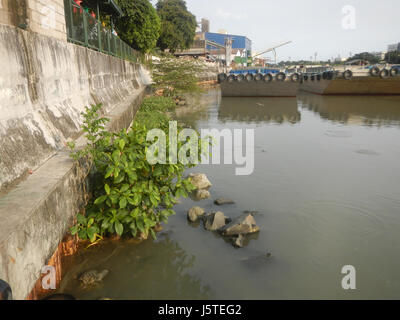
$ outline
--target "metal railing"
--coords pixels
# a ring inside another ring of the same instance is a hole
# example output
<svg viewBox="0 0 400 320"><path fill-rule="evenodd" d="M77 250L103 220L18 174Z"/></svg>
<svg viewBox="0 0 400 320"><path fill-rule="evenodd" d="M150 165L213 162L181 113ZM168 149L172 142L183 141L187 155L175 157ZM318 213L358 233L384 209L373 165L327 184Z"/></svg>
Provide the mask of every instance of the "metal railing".
<svg viewBox="0 0 400 320"><path fill-rule="evenodd" d="M68 41L105 53L119 58L128 60L132 62L138 62L143 61L144 55L138 51L132 48L118 37L112 33L112 31L104 27L101 22L85 11L85 9L78 5L72 0L64 0L66 23L67 29Z"/></svg>

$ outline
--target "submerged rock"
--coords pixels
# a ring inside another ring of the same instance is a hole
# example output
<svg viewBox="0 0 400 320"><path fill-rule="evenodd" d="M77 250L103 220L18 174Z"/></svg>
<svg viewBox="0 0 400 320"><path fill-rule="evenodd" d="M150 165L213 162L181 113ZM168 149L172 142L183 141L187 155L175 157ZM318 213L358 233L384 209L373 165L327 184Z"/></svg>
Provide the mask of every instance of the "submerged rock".
<svg viewBox="0 0 400 320"><path fill-rule="evenodd" d="M96 270L91 270L83 273L78 279L80 281L81 281L84 286L90 286L100 282L108 275L109 272L110 271L105 269L100 272L99 272Z"/></svg>
<svg viewBox="0 0 400 320"><path fill-rule="evenodd" d="M242 263L243 263L248 267L252 268L253 269L257 269L265 267L265 265L269 263L272 256L273 255L269 252L255 256L251 256L246 258L240 259Z"/></svg>
<svg viewBox="0 0 400 320"><path fill-rule="evenodd" d="M204 226L206 230L212 231L216 231L226 225L228 218L221 212L219 211L214 213L210 213L204 216Z"/></svg>
<svg viewBox="0 0 400 320"><path fill-rule="evenodd" d="M235 238L233 245L240 248L243 248L244 244L245 237L243 236L245 235L239 234L237 238Z"/></svg>
<svg viewBox="0 0 400 320"><path fill-rule="evenodd" d="M195 201L198 201L207 199L211 197L211 195L209 191L204 189L200 189L195 191L191 194L191 198Z"/></svg>
<svg viewBox="0 0 400 320"><path fill-rule="evenodd" d="M217 199L213 202L217 205L221 205L232 204L236 203L233 200L225 198L219 198L220 199Z"/></svg>
<svg viewBox="0 0 400 320"><path fill-rule="evenodd" d="M205 212L203 208L196 206L192 208L188 211L188 218L191 222L195 222L197 221L199 217L203 216Z"/></svg>
<svg viewBox="0 0 400 320"><path fill-rule="evenodd" d="M199 190L203 189L207 189L211 187L212 185L205 174L195 173L197 174L192 173L190 174L189 175L190 179L193 185Z"/></svg>
<svg viewBox="0 0 400 320"><path fill-rule="evenodd" d="M223 235L227 236L240 235L240 234L244 235L257 232L260 230L256 223L255 219L254 219L253 215L249 214L250 213L245 213L240 216L219 230Z"/></svg>

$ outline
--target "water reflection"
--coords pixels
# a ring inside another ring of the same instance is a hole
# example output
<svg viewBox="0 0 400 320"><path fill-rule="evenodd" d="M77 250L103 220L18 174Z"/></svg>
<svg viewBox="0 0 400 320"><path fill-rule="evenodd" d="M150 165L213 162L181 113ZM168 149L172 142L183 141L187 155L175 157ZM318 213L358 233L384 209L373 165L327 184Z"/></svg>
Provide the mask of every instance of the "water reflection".
<svg viewBox="0 0 400 320"><path fill-rule="evenodd" d="M297 101L295 98L246 98L224 97L221 101L218 115L218 119L223 122L232 121L238 121L250 123L275 123L279 124L288 123L296 123L301 121L301 114L298 110Z"/></svg>
<svg viewBox="0 0 400 320"><path fill-rule="evenodd" d="M199 278L190 273L195 261L195 256L184 251L176 241L170 239L167 233L163 233L156 241L150 240L137 244L126 242L108 242L86 250L81 250L77 256L66 258L71 261L65 261L65 266L71 266L64 277L61 285L60 292L66 292L72 294L79 299L99 299L104 297L114 299L211 299L211 293L209 287L204 285ZM102 284L103 285L86 290L81 287L76 279L77 275L92 269L98 270L107 269L111 271Z"/></svg>
<svg viewBox="0 0 400 320"><path fill-rule="evenodd" d="M354 96L322 96L302 93L298 97L299 105L303 108L316 112L324 119L335 121L347 124L379 126L400 126L400 97L392 96L385 97L371 96L362 97Z"/></svg>
<svg viewBox="0 0 400 320"><path fill-rule="evenodd" d="M183 107L179 107L175 109L175 113L174 117L180 120L182 124L184 124L193 128L197 128L198 121L207 121L210 119L210 115L208 112L208 108L213 105L219 105L221 98L220 89L214 88L207 91L185 97L187 106Z"/></svg>

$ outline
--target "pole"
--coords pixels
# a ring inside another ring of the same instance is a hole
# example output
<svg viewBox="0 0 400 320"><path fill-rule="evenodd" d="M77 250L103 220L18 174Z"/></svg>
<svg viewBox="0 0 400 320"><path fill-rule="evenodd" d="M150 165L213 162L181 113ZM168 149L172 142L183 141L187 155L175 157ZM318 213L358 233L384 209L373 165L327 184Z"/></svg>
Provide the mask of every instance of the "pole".
<svg viewBox="0 0 400 320"><path fill-rule="evenodd" d="M97 3L97 17L98 33L98 39L99 47L99 51L102 52L102 32L101 34L102 28L100 20L100 14L99 3Z"/></svg>

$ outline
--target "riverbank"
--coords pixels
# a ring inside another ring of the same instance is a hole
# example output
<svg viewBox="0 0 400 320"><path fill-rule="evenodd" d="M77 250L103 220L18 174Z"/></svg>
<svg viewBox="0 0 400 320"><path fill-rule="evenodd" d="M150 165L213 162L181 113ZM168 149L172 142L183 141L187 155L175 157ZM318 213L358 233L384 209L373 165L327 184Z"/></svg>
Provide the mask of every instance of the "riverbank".
<svg viewBox="0 0 400 320"><path fill-rule="evenodd" d="M60 245L57 251L50 260L50 263L57 265L58 274L57 279L57 289L65 274L68 273L68 269L70 258L75 259L74 255L82 251L86 251L86 248L91 247L90 242L78 240L76 237L67 236L66 241ZM186 114L190 109L192 113L197 113L200 109L205 108L210 100L207 94L204 93L200 94L184 94L186 106L183 107L178 105L172 109L168 109L172 112L169 116L175 116L175 111L179 111L184 107ZM110 241L120 241L122 246L126 242L131 244L135 243L138 244L148 238L146 237L139 236L135 238L129 239L122 238L117 236L112 239L106 239L100 243L94 245L102 247L101 246ZM41 290L41 283L39 279L34 291L30 295L30 299L38 299L43 298L49 295L49 290ZM149 119L149 116L142 115L139 111L138 117L141 119ZM147 107L144 109L152 110L152 112L157 112L152 108ZM156 231L159 232L163 229L158 227ZM151 96L147 96L147 100L151 101ZM159 97L158 100L163 100L164 98ZM208 98L202 100L202 97L208 97ZM173 99L166 99L169 101ZM165 103L161 104L165 106ZM143 120L139 120L140 123Z"/></svg>

